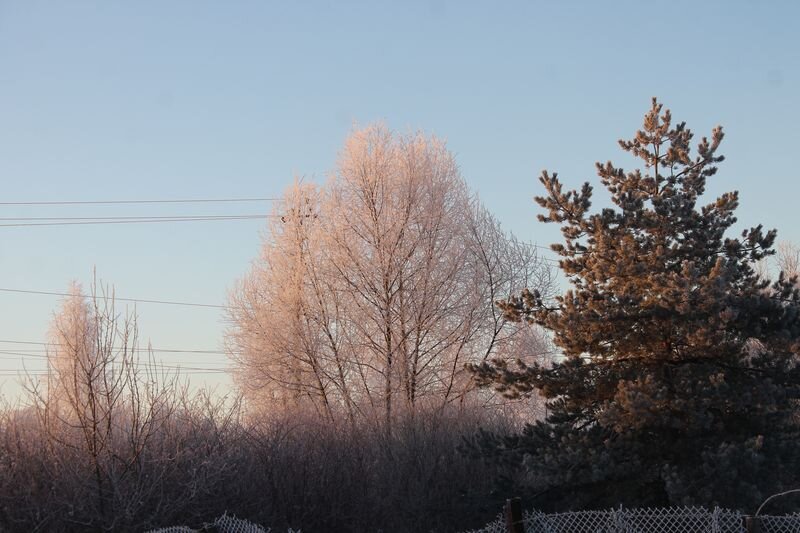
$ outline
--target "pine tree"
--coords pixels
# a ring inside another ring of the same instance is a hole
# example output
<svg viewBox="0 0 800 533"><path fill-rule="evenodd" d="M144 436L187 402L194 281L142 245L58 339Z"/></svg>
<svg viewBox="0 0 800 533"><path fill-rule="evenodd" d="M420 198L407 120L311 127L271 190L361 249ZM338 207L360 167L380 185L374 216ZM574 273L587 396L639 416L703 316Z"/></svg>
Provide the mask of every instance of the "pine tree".
<svg viewBox="0 0 800 533"><path fill-rule="evenodd" d="M499 304L508 317L541 325L550 331L563 356L552 365L512 365L499 361L471 367L483 385L493 385L510 397L538 392L548 400L548 416L509 438L483 433L473 443L474 448L519 471L525 471L531 504L553 509L602 507L616 505L718 505L752 510L767 495L799 481L797 406L800 389L800 291L783 272L775 282L758 277L756 263L772 253L776 233L757 226L732 239L724 235L736 222L737 192L726 193L707 205L700 204L708 179L716 173L723 132L718 126L691 151L692 132L682 123L673 126L670 112L654 99L642 128L631 141L620 141L621 148L644 161L644 169L627 172L609 162L596 167L614 206L591 212L592 186L564 193L557 175L543 172L540 179L548 194L535 200L546 212L538 220L560 224L565 243L552 246L572 287L552 304L531 290Z"/></svg>

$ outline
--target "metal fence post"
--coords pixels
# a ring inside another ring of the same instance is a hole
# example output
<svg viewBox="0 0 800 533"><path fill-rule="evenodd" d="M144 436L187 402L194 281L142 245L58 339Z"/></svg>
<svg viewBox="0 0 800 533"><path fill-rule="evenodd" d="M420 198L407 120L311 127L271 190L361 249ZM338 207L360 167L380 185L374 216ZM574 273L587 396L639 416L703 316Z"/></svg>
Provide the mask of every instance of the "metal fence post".
<svg viewBox="0 0 800 533"><path fill-rule="evenodd" d="M505 508L506 528L509 533L525 533L525 528L522 509L521 498L514 498L506 500Z"/></svg>
<svg viewBox="0 0 800 533"><path fill-rule="evenodd" d="M623 512L623 508L621 503L618 509L611 509L612 513L614 526L614 533L623 533L626 531L626 527Z"/></svg>
<svg viewBox="0 0 800 533"><path fill-rule="evenodd" d="M746 533L761 533L761 529L760 518L757 516L743 516L743 523Z"/></svg>

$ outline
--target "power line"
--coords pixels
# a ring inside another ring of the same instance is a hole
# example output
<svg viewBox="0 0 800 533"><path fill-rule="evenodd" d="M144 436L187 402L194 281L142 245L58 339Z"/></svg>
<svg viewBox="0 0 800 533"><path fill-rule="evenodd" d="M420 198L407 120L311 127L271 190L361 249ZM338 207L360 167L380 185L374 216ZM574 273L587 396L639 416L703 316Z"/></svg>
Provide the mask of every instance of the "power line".
<svg viewBox="0 0 800 533"><path fill-rule="evenodd" d="M222 215L217 214L215 215L178 215L156 216L117 216L95 217L78 217L74 216L64 217L0 217L0 221L70 221L74 220L89 221L144 220L200 219L235 218L262 218L275 217L275 215L260 214Z"/></svg>
<svg viewBox="0 0 800 533"><path fill-rule="evenodd" d="M272 217L274 215L261 215L253 216L249 215L231 216L217 216L209 215L211 216L158 218L153 217L148 219L132 220L93 220L58 222L38 222L6 223L0 224L0 227L20 227L43 226L93 225L126 224L150 223L186 222L209 221L248 220L257 219L263 219Z"/></svg>
<svg viewBox="0 0 800 533"><path fill-rule="evenodd" d="M196 366L196 362L177 362L173 361L166 364L162 362L144 363L142 366L167 369L181 369L228 372L229 368L223 367L204 367ZM29 358L42 359L46 360L50 358L49 356L40 354L34 354L0 350L0 359L5 360L11 360L15 361L21 359ZM2 357L2 355L14 355L20 357ZM9 371L13 369L0 369L0 371ZM226 364L226 362L221 362L218 364Z"/></svg>
<svg viewBox="0 0 800 533"><path fill-rule="evenodd" d="M211 367L204 367L196 366L196 363L192 362L170 362L168 365L162 362L144 363L145 367L151 366L155 368L170 369L174 370L179 369L196 370L222 372L227 372L229 368ZM15 355L20 357L14 358L1 358L5 360L15 360L27 358L44 359L50 359L47 355L24 353L0 350L0 355ZM5 371L11 371L14 369L0 369L0 372ZM225 364L224 362L220 362L220 364Z"/></svg>
<svg viewBox="0 0 800 533"><path fill-rule="evenodd" d="M105 200L83 201L30 201L0 202L0 205L22 205L26 206L43 205L94 205L143 204L179 204L202 203L237 203L248 202L277 201L281 198L256 197L254 198L222 198L200 199L132 200Z"/></svg>
<svg viewBox="0 0 800 533"><path fill-rule="evenodd" d="M273 218L284 218L279 215L269 214L260 214L256 215L184 215L162 216L123 216L101 217L0 217L0 221L7 221L11 223L0 223L0 227L62 226L71 225L94 225L117 224L181 222L208 221L245 220ZM0 202L0 206L5 205L74 205L97 204L145 204L168 203L236 202L261 201L276 201L280 198L241 198L239 199L209 199L187 200L132 200L100 201L6 202ZM517 243L527 246L553 252L550 247L516 239L512 239ZM560 260L544 257L545 261L557 264Z"/></svg>
<svg viewBox="0 0 800 533"><path fill-rule="evenodd" d="M186 306L208 308L229 309L231 307L217 304L210 304L191 302L186 302L162 300L139 299L118 297L114 296L113 300L137 303L144 303L170 305ZM55 296L74 296L74 294L70 293L46 291L28 290L4 288L0 288L1 292L44 295ZM88 294L85 298L89 298Z"/></svg>
<svg viewBox="0 0 800 533"><path fill-rule="evenodd" d="M228 353L220 351L186 350L167 350L140 348L130 348L124 349L120 347L113 347L112 350L117 351L126 351L130 353L159 355L160 354L179 355L202 356L213 356L217 357L230 355ZM0 353L7 349L12 349L16 352L35 355L41 355L51 353L62 345L52 344L49 349L44 347L36 348L16 348L12 346L0 346Z"/></svg>
<svg viewBox="0 0 800 533"><path fill-rule="evenodd" d="M217 355L228 355L230 352L218 350L194 349L184 349L145 347L134 348L133 351L140 352L169 353L204 354ZM41 353L45 351L47 346L62 346L65 344L59 343L52 343L37 341L27 341L0 339L0 344L12 344L33 345L40 346L37 348L28 349L22 348L15 348L15 350L25 352L37 352Z"/></svg>
<svg viewBox="0 0 800 533"><path fill-rule="evenodd" d="M8 360L31 359L46 360L50 357L45 350L44 346L59 346L64 344L35 341L25 341L2 339L0 343L23 345L32 345L39 346L38 351L32 353L25 349L3 349L0 345L0 360ZM204 373L221 373L230 371L230 367L215 367L197 366L197 361L185 362L169 361L166 365L163 361L149 363L145 365L167 370L177 370L185 374ZM156 353L203 354L228 355L224 352L212 350L154 349L139 348L131 350L136 353ZM213 364L226 365L229 361L205 361L206 364ZM24 370L0 369L0 376L4 372L25 372ZM3 357L5 356L20 356L18 357ZM187 369L191 372L183 372Z"/></svg>
<svg viewBox="0 0 800 533"><path fill-rule="evenodd" d="M43 359L48 359L48 355L23 353L12 351L8 351L0 350L0 354L7 355L17 355L23 357L29 357ZM14 358L15 361L18 358ZM8 357L4 359L9 359Z"/></svg>
<svg viewBox="0 0 800 533"><path fill-rule="evenodd" d="M0 369L0 377L14 377L37 376L46 376L48 371L36 371L14 370L4 370ZM179 375L213 374L219 374L228 371L220 370L190 370L179 372Z"/></svg>

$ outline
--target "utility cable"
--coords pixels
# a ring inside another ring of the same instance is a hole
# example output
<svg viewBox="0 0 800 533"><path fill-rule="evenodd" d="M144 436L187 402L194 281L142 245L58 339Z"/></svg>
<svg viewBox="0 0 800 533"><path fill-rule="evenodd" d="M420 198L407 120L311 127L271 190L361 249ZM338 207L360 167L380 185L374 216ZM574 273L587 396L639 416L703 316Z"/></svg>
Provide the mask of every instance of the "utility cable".
<svg viewBox="0 0 800 533"><path fill-rule="evenodd" d="M24 206L47 205L105 205L132 204L180 204L203 203L237 203L250 202L277 201L281 198L255 197L257 198L223 198L189 199L161 199L139 200L104 200L82 201L10 201L0 202L0 205L19 205Z"/></svg>
<svg viewBox="0 0 800 533"><path fill-rule="evenodd" d="M50 226L89 225L133 224L144 223L194 222L203 221L216 221L247 220L262 219L269 218L271 215L261 215L253 216L249 215L229 216L222 215L218 216L209 215L209 216L188 217L182 218L178 217L162 218L150 218L135 220L92 220L57 222L33 222L11 223L1 223L0 227L17 227Z"/></svg>
<svg viewBox="0 0 800 533"><path fill-rule="evenodd" d="M108 298L111 300L138 303L143 303L171 305L225 309L230 309L230 307L225 305L175 301L127 298L114 296ZM74 296L74 294L70 293L46 291L28 290L4 288L0 288L0 292L43 295L58 296ZM91 295L85 295L84 298L91 298Z"/></svg>

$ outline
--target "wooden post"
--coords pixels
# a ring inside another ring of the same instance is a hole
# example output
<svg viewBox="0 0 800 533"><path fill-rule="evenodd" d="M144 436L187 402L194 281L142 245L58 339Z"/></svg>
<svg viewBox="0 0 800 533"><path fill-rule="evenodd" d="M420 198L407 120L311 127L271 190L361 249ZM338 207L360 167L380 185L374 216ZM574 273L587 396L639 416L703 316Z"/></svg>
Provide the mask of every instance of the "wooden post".
<svg viewBox="0 0 800 533"><path fill-rule="evenodd" d="M514 498L506 500L505 509L506 525L508 533L525 533L525 527L523 517L521 498Z"/></svg>
<svg viewBox="0 0 800 533"><path fill-rule="evenodd" d="M746 533L761 533L760 520L758 516L743 516L743 523Z"/></svg>

